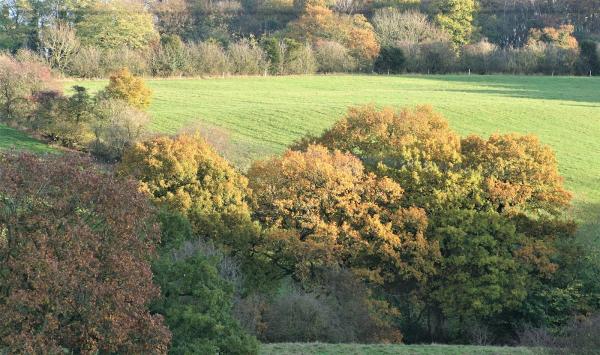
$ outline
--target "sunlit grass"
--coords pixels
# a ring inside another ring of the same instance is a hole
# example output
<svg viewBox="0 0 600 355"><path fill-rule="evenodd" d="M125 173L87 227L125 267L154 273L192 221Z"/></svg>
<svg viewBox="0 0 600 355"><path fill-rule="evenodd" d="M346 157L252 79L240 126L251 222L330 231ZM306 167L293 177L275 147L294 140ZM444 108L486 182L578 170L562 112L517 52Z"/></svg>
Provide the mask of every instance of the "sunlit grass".
<svg viewBox="0 0 600 355"><path fill-rule="evenodd" d="M319 133L344 114L348 106L373 103L378 106L390 105L397 107L419 104L430 104L448 117L453 128L463 135L472 134L488 135L495 132L535 133L556 151L567 187L575 194L573 214L582 222L582 234L589 240L599 240L600 187L600 78L574 77L504 76L387 76L341 75L332 76L246 77L241 78L154 80L147 81L154 92L153 102L149 110L153 117L151 128L156 132L173 133L189 127L203 129L220 141L225 155L238 166L245 168L255 159L282 152L288 144L307 133ZM105 81L79 82L95 91L106 85ZM65 82L67 87L75 82Z"/></svg>

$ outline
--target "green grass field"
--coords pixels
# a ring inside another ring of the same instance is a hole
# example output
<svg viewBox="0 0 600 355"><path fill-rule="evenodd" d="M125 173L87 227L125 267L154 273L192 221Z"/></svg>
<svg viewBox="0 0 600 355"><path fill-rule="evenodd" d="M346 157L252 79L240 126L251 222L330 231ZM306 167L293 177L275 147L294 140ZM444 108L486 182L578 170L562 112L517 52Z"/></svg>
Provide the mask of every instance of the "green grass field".
<svg viewBox="0 0 600 355"><path fill-rule="evenodd" d="M252 160L283 151L288 144L307 133L319 133L344 114L348 106L373 103L378 106L388 105L398 107L419 104L430 104L445 114L454 129L464 135L473 133L485 136L495 132L535 133L556 151L567 187L575 193L573 213L582 224L582 234L589 240L600 240L600 90L600 78L571 77L498 76L390 76L343 75L337 76L250 77L217 79L148 80L154 92L153 102L149 110L153 117L152 130L172 134L187 128L204 130L210 139L217 141L226 156L239 166L246 167ZM105 85L107 81L79 82L96 91ZM76 82L65 82L66 87Z"/></svg>
<svg viewBox="0 0 600 355"><path fill-rule="evenodd" d="M512 355L539 354L540 352L528 348L475 346L447 345L400 345L378 344L369 345L351 344L292 343L284 343L280 344L262 344L259 354L264 355L377 355L381 354L412 355L422 354L433 355L477 355L481 354L498 355Z"/></svg>
<svg viewBox="0 0 600 355"><path fill-rule="evenodd" d="M43 143L32 138L21 132L3 125L0 125L0 150L25 150L37 153L45 153L54 151L55 150L48 146Z"/></svg>

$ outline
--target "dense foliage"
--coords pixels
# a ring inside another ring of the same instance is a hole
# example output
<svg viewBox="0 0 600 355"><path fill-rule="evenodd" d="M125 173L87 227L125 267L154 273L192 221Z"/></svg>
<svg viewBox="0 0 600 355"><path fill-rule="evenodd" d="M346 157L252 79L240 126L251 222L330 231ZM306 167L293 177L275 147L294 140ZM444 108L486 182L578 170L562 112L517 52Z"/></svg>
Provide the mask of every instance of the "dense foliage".
<svg viewBox="0 0 600 355"><path fill-rule="evenodd" d="M153 283L149 260L154 255L160 232L152 217L152 210L147 200L131 182L117 179L99 170L88 160L72 156L40 158L29 154L0 156L0 303L0 347L8 347L12 352L33 353L56 353L66 351L89 354L100 352L166 353L170 339L170 333L163 323L162 317L150 314L147 307L159 294L159 290Z"/></svg>
<svg viewBox="0 0 600 355"><path fill-rule="evenodd" d="M14 53L28 49L64 74L82 77L106 77L121 67L127 67L137 75L178 76L241 74L262 75L268 72L275 75L321 72L361 71L372 72L381 47L401 53L407 61L396 71L428 73L465 72L492 73L597 74L597 68L589 65L590 54L597 53L600 32L598 0L516 1L481 0L404 0L395 2L350 0L320 1L257 1L253 0L211 1L172 0L143 2L136 0L43 1L24 0L4 2L0 6L0 47ZM579 50L578 42L589 43Z"/></svg>
<svg viewBox="0 0 600 355"><path fill-rule="evenodd" d="M309 151L313 142L354 154L362 160L368 170L395 181L405 191L397 203L406 208L422 208L428 221L423 232L426 241L436 247L431 255L439 254L431 274L414 289L415 301L395 299L392 303L403 310L403 322L410 333L405 335L411 340L472 340L472 330L476 328L488 330L496 341L505 341L516 334L524 322L537 325L545 311L533 310L531 302L535 298L565 289L573 280L566 281L562 273L572 268L570 258L583 252L573 242L574 232L573 223L563 219L571 197L564 188L553 152L534 137L513 135L493 135L486 140L474 135L463 139L451 131L444 118L427 107L398 111L387 108L380 111L368 106L351 109L345 117L319 137L305 139L294 148ZM394 293L406 291L403 287Z"/></svg>

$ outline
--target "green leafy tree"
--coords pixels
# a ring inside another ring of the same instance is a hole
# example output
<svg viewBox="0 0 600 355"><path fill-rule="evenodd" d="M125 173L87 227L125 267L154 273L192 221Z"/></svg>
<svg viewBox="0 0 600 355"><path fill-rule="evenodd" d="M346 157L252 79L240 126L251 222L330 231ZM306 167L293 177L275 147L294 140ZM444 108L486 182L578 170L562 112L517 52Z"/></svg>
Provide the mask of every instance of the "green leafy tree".
<svg viewBox="0 0 600 355"><path fill-rule="evenodd" d="M431 296L445 316L463 323L457 329L467 329L466 323L491 318L505 312L519 308L527 295L527 289L529 278L527 265L517 255L526 242L526 236L518 232L515 226L510 220L492 212L480 212L465 210L455 210L447 212L438 222L438 227L433 232L433 237L439 241L442 252L442 259L437 275L431 285Z"/></svg>
<svg viewBox="0 0 600 355"><path fill-rule="evenodd" d="M113 48L128 47L134 49L139 49L146 48L152 43L158 41L158 33L155 29L152 14L146 11L142 4L137 1L123 1L98 2L92 10L85 13L83 20L77 24L77 35L83 44L88 45L92 45L104 48Z"/></svg>
<svg viewBox="0 0 600 355"><path fill-rule="evenodd" d="M475 12L477 8L475 0L433 0L429 5L429 10L438 25L446 32L450 35L455 45L459 46L468 43L471 39L474 29L473 22Z"/></svg>
<svg viewBox="0 0 600 355"><path fill-rule="evenodd" d="M401 73L404 68L405 57L403 52L400 48L394 47L383 47L374 63L374 68L377 73L384 74L396 74Z"/></svg>
<svg viewBox="0 0 600 355"><path fill-rule="evenodd" d="M160 285L163 297L152 306L154 311L162 314L173 335L170 353L177 354L214 354L218 353L237 354L256 354L258 349L258 342L242 330L240 324L232 317L233 284L220 275L233 270L223 270L222 254L215 250L210 256L202 247L206 245L195 237L190 224L184 216L176 212L162 211L160 217L162 230L161 251L162 256L153 266L156 282Z"/></svg>

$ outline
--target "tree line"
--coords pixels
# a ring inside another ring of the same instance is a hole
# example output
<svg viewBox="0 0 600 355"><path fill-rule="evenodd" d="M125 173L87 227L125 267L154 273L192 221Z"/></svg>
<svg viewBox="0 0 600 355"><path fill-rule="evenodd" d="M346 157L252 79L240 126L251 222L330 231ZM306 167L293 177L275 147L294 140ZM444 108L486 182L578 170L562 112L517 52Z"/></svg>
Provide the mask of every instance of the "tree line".
<svg viewBox="0 0 600 355"><path fill-rule="evenodd" d="M0 101L1 109L25 108L12 114L12 125L33 125L70 149L62 153L39 156L8 151L0 155L0 304L0 349L24 353L48 352L107 353L257 353L258 342L373 342L515 344L552 347L558 351L589 351L598 347L597 313L600 306L599 265L591 249L576 241L577 224L567 216L572 194L565 189L554 151L532 135L500 134L461 137L450 128L445 118L428 106L400 109L365 106L352 108L322 135L303 137L282 154L253 163L247 172L238 171L198 134L120 136L131 129L121 123L134 112L143 112L150 95L142 80L124 70L113 75L107 87L91 99L82 88L68 97L46 90L52 81L39 70L13 62L15 82L32 85L11 101ZM90 148L103 143L103 129L121 145L109 144L111 154ZM42 114L52 107L62 114Z"/></svg>
<svg viewBox="0 0 600 355"><path fill-rule="evenodd" d="M403 0L398 2L351 0L274 1L270 0L218 1L190 0L148 1L125 0L72 2L60 0L42 1L7 1L0 5L0 47L12 53L39 57L64 75L78 77L106 77L119 68L126 67L137 75L163 76L274 75L347 72L410 73L449 73L454 72L568 75L596 75L600 70L598 43L600 27L598 23L600 4L597 0L582 1L566 0L554 1L438 0Z"/></svg>

